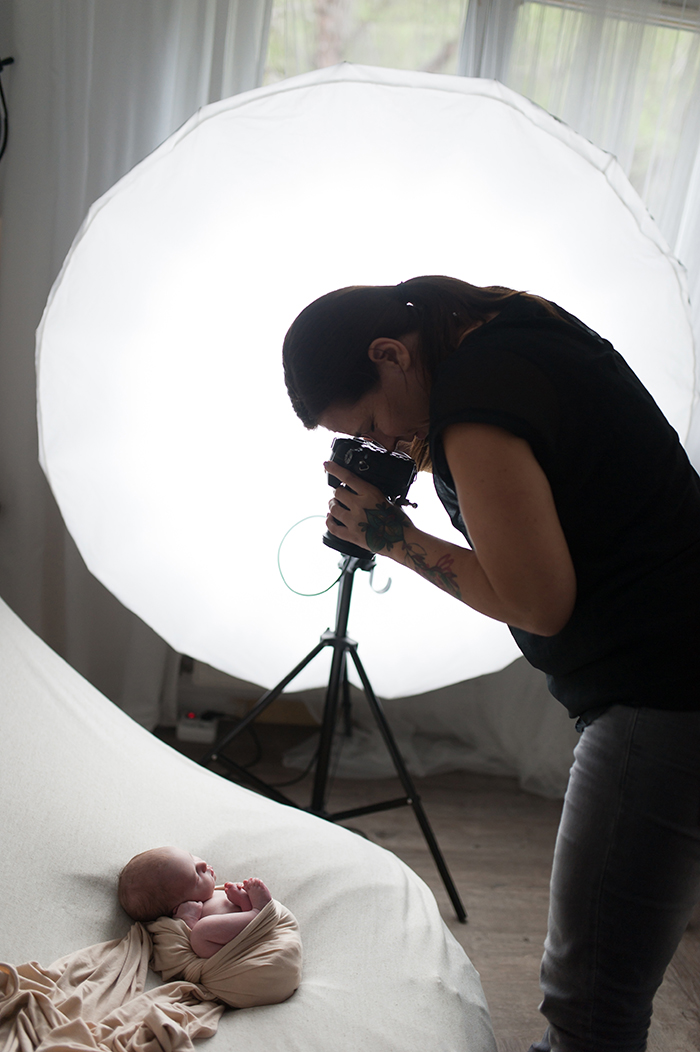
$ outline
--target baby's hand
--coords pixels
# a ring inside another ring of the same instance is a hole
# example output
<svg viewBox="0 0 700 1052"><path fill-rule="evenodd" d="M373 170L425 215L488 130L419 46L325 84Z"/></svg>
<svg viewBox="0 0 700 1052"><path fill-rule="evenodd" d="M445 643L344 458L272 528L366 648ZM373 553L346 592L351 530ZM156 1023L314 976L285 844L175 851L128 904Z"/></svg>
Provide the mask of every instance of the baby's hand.
<svg viewBox="0 0 700 1052"><path fill-rule="evenodd" d="M272 899L272 894L260 878L251 878L243 881L243 886L249 898L253 908L260 910Z"/></svg>
<svg viewBox="0 0 700 1052"><path fill-rule="evenodd" d="M250 899L244 888L243 883L239 882L233 883L227 881L224 885L224 891L229 901L241 911L247 912L251 910L252 904Z"/></svg>
<svg viewBox="0 0 700 1052"><path fill-rule="evenodd" d="M186 901L178 906L172 915L176 919L181 919L187 924L189 928L193 928L202 915L203 909L203 903L198 901Z"/></svg>

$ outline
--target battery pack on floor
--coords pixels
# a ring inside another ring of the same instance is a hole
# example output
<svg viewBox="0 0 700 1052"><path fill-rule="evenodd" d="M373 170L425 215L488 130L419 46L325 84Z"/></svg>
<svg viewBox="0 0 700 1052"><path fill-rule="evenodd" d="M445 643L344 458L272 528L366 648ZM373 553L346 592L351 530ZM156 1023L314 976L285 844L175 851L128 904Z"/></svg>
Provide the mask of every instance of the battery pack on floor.
<svg viewBox="0 0 700 1052"><path fill-rule="evenodd" d="M218 719L202 719L197 713L187 713L180 718L176 726L176 736L179 741L183 741L207 743L212 743L216 740L218 727Z"/></svg>

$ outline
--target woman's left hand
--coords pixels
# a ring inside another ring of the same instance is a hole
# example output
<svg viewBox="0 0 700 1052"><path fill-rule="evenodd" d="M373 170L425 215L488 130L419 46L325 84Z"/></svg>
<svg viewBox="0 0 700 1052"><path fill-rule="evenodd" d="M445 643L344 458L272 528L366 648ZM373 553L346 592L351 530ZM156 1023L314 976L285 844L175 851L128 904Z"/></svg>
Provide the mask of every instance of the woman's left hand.
<svg viewBox="0 0 700 1052"><path fill-rule="evenodd" d="M329 513L326 520L327 528L333 535L374 552L391 551L394 545L403 543L405 526L410 525L410 520L399 508L388 501L379 489L365 481L335 462L326 462L324 466L327 472L338 478L342 484L335 492L329 503Z"/></svg>

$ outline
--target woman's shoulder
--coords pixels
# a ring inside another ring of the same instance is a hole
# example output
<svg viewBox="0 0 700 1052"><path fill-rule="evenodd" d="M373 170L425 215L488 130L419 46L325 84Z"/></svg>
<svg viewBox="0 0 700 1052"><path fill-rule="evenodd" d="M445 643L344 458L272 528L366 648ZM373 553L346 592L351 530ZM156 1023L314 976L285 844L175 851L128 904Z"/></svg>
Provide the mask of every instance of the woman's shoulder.
<svg viewBox="0 0 700 1052"><path fill-rule="evenodd" d="M503 330L515 327L538 328L553 331L564 329L578 330L599 340L599 335L578 318L555 302L528 292L519 292L503 302L490 319L466 334L460 346L472 337L478 336L482 339Z"/></svg>
<svg viewBox="0 0 700 1052"><path fill-rule="evenodd" d="M450 384L473 368L499 373L505 366L507 360L513 368L536 368L549 375L558 375L560 369L566 365L568 355L561 354L564 347L573 353L573 360L586 360L616 353L611 344L578 318L554 302L525 293L519 293L505 302L493 318L466 333L457 348L442 361L436 377L439 385ZM516 359L523 363L517 367Z"/></svg>

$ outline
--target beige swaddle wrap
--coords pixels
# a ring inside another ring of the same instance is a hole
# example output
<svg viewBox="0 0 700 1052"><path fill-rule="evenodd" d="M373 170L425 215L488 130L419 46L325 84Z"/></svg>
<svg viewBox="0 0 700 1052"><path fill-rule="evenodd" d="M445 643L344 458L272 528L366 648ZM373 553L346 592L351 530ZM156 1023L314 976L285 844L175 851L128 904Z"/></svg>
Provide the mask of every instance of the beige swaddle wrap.
<svg viewBox="0 0 700 1052"><path fill-rule="evenodd" d="M175 977L200 985L207 994L233 1007L240 1008L279 1003L289 998L301 981L302 947L297 921L290 911L273 898L238 935L209 958L199 958L191 948L189 929L184 921L163 917L146 925L153 943L152 966L167 981Z"/></svg>

